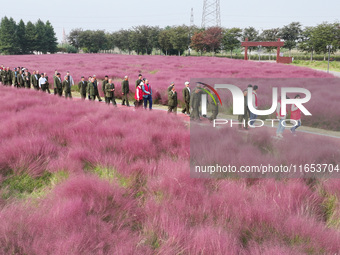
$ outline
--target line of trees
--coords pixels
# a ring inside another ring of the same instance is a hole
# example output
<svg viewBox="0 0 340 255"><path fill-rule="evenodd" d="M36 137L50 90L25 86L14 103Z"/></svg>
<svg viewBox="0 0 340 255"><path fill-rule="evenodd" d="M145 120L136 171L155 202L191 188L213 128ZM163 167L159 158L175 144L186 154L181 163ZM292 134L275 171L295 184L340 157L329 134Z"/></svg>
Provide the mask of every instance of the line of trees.
<svg viewBox="0 0 340 255"><path fill-rule="evenodd" d="M75 29L71 31L68 38L68 42L73 46L86 52L97 52L117 48L122 52L130 53L134 51L138 54L151 54L153 50L159 50L168 55L181 55L186 50L192 49L202 54L206 52L218 53L222 50L229 52L232 58L233 50L241 48L241 42L248 38L249 41L276 41L279 37L285 41L285 47L291 52L292 49L296 48L302 52L313 54L313 53L324 54L327 52L326 46L332 43L332 54L340 47L340 23L323 23L313 27L307 27L303 29L301 23L297 22L293 22L281 28L267 29L260 32L253 27L249 27L244 29L238 28L231 28L211 27L206 29L195 27L184 26L186 25L167 27L162 29L157 26L139 26L128 29L124 29L111 33L106 33L102 30L93 31L89 30ZM270 47L265 49L270 52L275 49ZM255 49L255 47L249 47L250 51Z"/></svg>
<svg viewBox="0 0 340 255"><path fill-rule="evenodd" d="M202 54L208 52L217 53L221 51L230 52L231 58L234 51L241 47L241 42L248 38L249 41L276 41L279 37L285 41L285 47L291 52L292 49L297 49L302 52L309 53L312 59L314 54L326 54L327 50L326 46L330 44L333 46L331 52L333 53L340 48L340 23L323 23L313 27L308 27L302 28L301 22L293 22L281 28L275 28L258 31L254 27L250 27L243 29L235 27L233 28L211 27L206 29L193 26L170 26L163 28L156 26L149 26L143 25L110 33L100 30L94 30L73 29L68 36L68 44L57 47L57 39L53 27L49 21L45 23L39 19L35 24L28 21L26 25L21 19L18 24L11 18L5 17L1 19L0 28L0 54L29 54L35 52L50 53L54 53L58 51L75 52L81 50L86 53L96 53L102 51L118 48L121 53L152 54L155 49L166 55L181 55L184 51L188 51L189 55L191 49ZM265 50L270 53L275 49L268 46ZM257 47L249 47L250 52Z"/></svg>
<svg viewBox="0 0 340 255"><path fill-rule="evenodd" d="M0 54L31 54L34 52L50 53L54 53L58 51L57 44L57 38L53 27L49 21L44 22L39 19L35 24L30 21L26 23L22 20L17 24L13 18L5 17L1 19L0 28Z"/></svg>

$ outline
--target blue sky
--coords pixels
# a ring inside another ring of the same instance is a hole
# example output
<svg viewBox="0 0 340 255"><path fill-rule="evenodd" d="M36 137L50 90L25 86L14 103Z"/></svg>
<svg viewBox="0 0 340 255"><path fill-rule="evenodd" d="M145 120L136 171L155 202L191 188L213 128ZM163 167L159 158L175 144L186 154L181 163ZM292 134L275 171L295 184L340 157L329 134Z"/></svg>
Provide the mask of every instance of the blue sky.
<svg viewBox="0 0 340 255"><path fill-rule="evenodd" d="M63 27L68 34L72 28L95 29L103 29L107 31L116 31L122 28L129 28L139 25L157 25L161 27L172 25L190 24L191 7L194 9L194 24L201 27L203 6L203 0L176 0L168 1L146 0L142 1L132 0L119 1L99 0L69 1L63 0L53 1L33 0L29 1L17 0L15 4L8 1L4 4L0 10L0 17L8 16L13 18L18 22L21 18L26 22L30 20L34 22L39 19L45 21L50 20L60 41L62 38ZM273 1L266 0L226 1L221 0L221 21L223 27L238 27L242 28L253 26L259 30L278 27L289 24L290 22L297 21L301 22L303 26L313 26L321 23L324 21L331 22L340 21L340 1L336 0L311 0L307 1L297 0Z"/></svg>

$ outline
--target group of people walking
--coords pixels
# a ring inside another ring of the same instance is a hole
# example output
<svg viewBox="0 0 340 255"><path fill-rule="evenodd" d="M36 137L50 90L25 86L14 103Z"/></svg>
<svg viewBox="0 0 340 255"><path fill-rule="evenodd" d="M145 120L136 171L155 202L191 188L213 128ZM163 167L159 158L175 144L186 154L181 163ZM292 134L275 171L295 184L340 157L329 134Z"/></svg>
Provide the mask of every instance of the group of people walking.
<svg viewBox="0 0 340 255"><path fill-rule="evenodd" d="M26 88L28 89L33 88L36 90L40 90L44 92L51 93L50 88L50 83L49 78L46 73L40 73L39 70L33 71L32 75L27 68L17 67L12 70L8 67L6 68L0 65L0 81L3 85L8 86L12 86L19 88ZM60 73L56 71L53 79L53 91L55 95L62 96L63 92L64 92L66 98L68 97L72 98L71 90L71 86L73 86L74 82L72 77L68 71L65 76L63 82L60 77Z"/></svg>
<svg viewBox="0 0 340 255"><path fill-rule="evenodd" d="M51 93L50 88L52 88L53 93L62 97L64 93L65 98L72 98L72 86L75 85L74 80L69 71L62 78L60 73L56 69L53 77L53 81L49 81L49 78L46 73L40 73L38 69L31 74L27 68L21 67L17 67L12 70L8 67L1 65L0 68L0 82L6 86L12 86L19 88L23 88L40 90L44 92ZM142 107L152 109L153 103L152 97L153 91L148 79L144 78L142 74L139 74L135 84L135 99L134 106L137 108ZM99 91L99 83L95 74L86 79L83 75L78 84L78 88L82 99L85 99L102 101ZM101 87L107 104L111 103L116 107L115 92L116 88L113 80L107 76L105 76ZM177 93L174 87L175 85L173 81L168 90L168 113L172 112L177 113L177 106L178 102L177 97ZM130 92L129 77L125 76L122 82L121 92L122 94L122 105L130 106L129 97ZM185 95L186 107L183 111L190 115L189 105L190 103L190 93L189 82L185 82L186 86L183 91Z"/></svg>
<svg viewBox="0 0 340 255"><path fill-rule="evenodd" d="M49 79L46 73L40 73L38 69L31 74L27 68L17 67L13 71L8 67L0 65L0 82L6 86L14 86L18 88L32 88L45 92L50 93L50 84ZM182 92L184 104L182 111L183 114L189 115L191 120L200 121L202 117L208 117L200 114L201 100L202 96L208 88L202 89L199 84L191 91L189 82L185 82ZM153 91L148 79L144 78L142 74L139 74L135 84L134 106L137 108L152 109L153 103L152 97ZM99 84L96 75L87 77L87 81L83 75L78 84L79 91L82 99L103 101L99 93ZM71 88L75 84L73 78L68 70L62 80L60 72L56 70L53 77L52 87L53 93L60 96L64 94L65 98L72 98L72 92ZM246 124L242 127L248 131L248 126L252 128L257 116L249 110L248 103L248 90L244 89L244 114L238 116L238 121ZM105 76L101 87L107 104L113 104L116 108L115 92L116 88L112 78ZM174 82L171 83L167 90L168 98L168 113L172 113L177 114L178 98ZM130 106L128 94L130 93L129 76L124 76L121 86L122 100L122 105ZM279 100L276 112L277 119L279 120L279 124L276 134L280 139L285 128L284 124L287 114L281 114L281 100ZM301 124L301 111L296 105L292 105L290 118L297 123L291 128L291 132L295 135L295 131ZM215 100L210 100L210 109L213 113L209 118L210 122L216 119L219 111L218 101L214 93ZM258 85L247 85L252 88L252 100L254 109L258 109L259 103L257 92L258 90ZM299 94L294 98L300 98ZM241 124L238 128L242 129Z"/></svg>

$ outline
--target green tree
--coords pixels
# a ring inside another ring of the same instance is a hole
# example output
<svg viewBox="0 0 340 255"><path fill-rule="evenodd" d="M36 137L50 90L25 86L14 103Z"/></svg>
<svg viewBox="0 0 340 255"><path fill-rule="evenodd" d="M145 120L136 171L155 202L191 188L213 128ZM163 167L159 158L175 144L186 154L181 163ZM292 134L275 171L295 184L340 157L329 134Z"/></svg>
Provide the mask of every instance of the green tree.
<svg viewBox="0 0 340 255"><path fill-rule="evenodd" d="M279 34L284 41L285 43L284 48L290 49L289 50L289 56L291 56L291 52L292 48L295 48L300 37L300 35L302 31L300 22L293 22L288 25L284 26L281 30Z"/></svg>
<svg viewBox="0 0 340 255"><path fill-rule="evenodd" d="M16 23L12 18L8 19L5 15L5 17L1 19L0 30L0 51L4 54L18 54L20 50L16 31L17 29Z"/></svg>
<svg viewBox="0 0 340 255"><path fill-rule="evenodd" d="M106 36L107 40L106 38L107 42L107 48L110 49L114 49L115 47L115 34L113 33L107 33Z"/></svg>
<svg viewBox="0 0 340 255"><path fill-rule="evenodd" d="M147 42L147 31L146 26L142 26L138 27L134 27L130 34L130 38L133 48L134 51L138 53L136 54L143 54L147 53L148 49Z"/></svg>
<svg viewBox="0 0 340 255"><path fill-rule="evenodd" d="M113 33L114 43L117 48L121 51L127 51L130 55L133 50L133 45L131 37L132 30L126 30L122 29L117 32Z"/></svg>
<svg viewBox="0 0 340 255"><path fill-rule="evenodd" d="M244 42L248 37L248 41L258 41L259 39L259 32L253 27L248 27L243 30L242 39ZM250 52L258 47L249 47L248 48Z"/></svg>
<svg viewBox="0 0 340 255"><path fill-rule="evenodd" d="M324 60L326 57L325 58L327 52L328 53L327 45L332 45L332 48L331 52L334 53L337 49L339 46L339 41L337 37L337 31L338 27L337 27L336 23L332 24L325 22L324 23L317 25L313 30L311 34L313 38L314 43L315 47L315 51L318 53L323 53L324 55Z"/></svg>
<svg viewBox="0 0 340 255"><path fill-rule="evenodd" d="M104 31L102 30L97 30L95 31L90 31L90 35L87 41L87 45L86 46L89 50L89 51L93 53L97 53L101 50L105 50L108 49L107 44L107 38Z"/></svg>
<svg viewBox="0 0 340 255"><path fill-rule="evenodd" d="M134 27L130 35L131 42L133 46L133 48L137 53L137 54L141 53L142 54L152 54L152 50L160 48L160 46L158 42L158 36L160 32L160 28L156 26L154 27L144 25L140 26Z"/></svg>
<svg viewBox="0 0 340 255"><path fill-rule="evenodd" d="M223 34L222 43L224 50L229 51L230 51L230 55L232 59L232 54L233 50L238 48L241 46L241 42L240 40L242 36L242 29L238 28L234 27L236 28L225 29Z"/></svg>
<svg viewBox="0 0 340 255"><path fill-rule="evenodd" d="M172 28L171 31L171 36L170 41L173 46L174 50L176 50L179 56L183 53L185 49L188 49L189 45L190 44L188 34L189 36L189 30L188 26L183 25L181 26L177 26Z"/></svg>
<svg viewBox="0 0 340 255"><path fill-rule="evenodd" d="M168 55L169 51L173 49L173 45L171 43L171 28L166 28L161 31L160 32L158 38L158 42L161 50L167 55Z"/></svg>
<svg viewBox="0 0 340 255"><path fill-rule="evenodd" d="M57 51L57 46L58 44L56 34L53 27L49 21L47 21L45 25L45 38L47 43L46 47L46 51L52 53L58 52Z"/></svg>
<svg viewBox="0 0 340 255"><path fill-rule="evenodd" d="M161 29L157 26L153 26L152 28L151 26L148 32L148 43L149 47L152 47L152 49L160 49L160 45L158 41L159 33L160 35Z"/></svg>
<svg viewBox="0 0 340 255"><path fill-rule="evenodd" d="M27 53L32 53L35 49L36 51L36 45L37 45L36 41L37 39L35 26L30 20L26 25L25 38L27 50Z"/></svg>
<svg viewBox="0 0 340 255"><path fill-rule="evenodd" d="M22 19L21 19L18 25L17 26L17 32L18 42L19 50L20 54L24 54L28 53L27 50L26 33L26 28L25 24Z"/></svg>
<svg viewBox="0 0 340 255"><path fill-rule="evenodd" d="M315 49L315 39L313 35L313 30L316 28L312 27L305 27L301 33L300 38L300 40L298 44L298 49L303 52L310 53L311 55L310 61L311 60L312 62L313 58L313 54Z"/></svg>
<svg viewBox="0 0 340 255"><path fill-rule="evenodd" d="M68 36L67 40L69 43L71 45L77 48L77 49L81 47L80 44L80 34L84 32L83 31L81 28L79 28L75 29L71 30L71 31Z"/></svg>
<svg viewBox="0 0 340 255"><path fill-rule="evenodd" d="M280 29L281 28L272 28L274 29L269 29L263 30L261 34L259 36L259 40L264 41L277 41L279 37ZM278 47L266 47L266 51L270 53L275 49ZM269 57L270 59L270 54Z"/></svg>
<svg viewBox="0 0 340 255"><path fill-rule="evenodd" d="M47 39L45 35L45 26L44 22L39 19L36 23L35 25L36 33L36 45L35 50L39 52L41 52L45 54L47 53L48 49L47 50L48 46Z"/></svg>

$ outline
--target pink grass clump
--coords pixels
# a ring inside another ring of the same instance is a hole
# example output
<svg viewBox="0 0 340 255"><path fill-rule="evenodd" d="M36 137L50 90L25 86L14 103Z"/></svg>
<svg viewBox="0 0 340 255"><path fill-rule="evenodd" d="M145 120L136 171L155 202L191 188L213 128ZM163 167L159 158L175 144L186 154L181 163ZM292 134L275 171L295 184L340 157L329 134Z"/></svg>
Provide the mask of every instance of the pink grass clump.
<svg viewBox="0 0 340 255"><path fill-rule="evenodd" d="M0 216L2 223L0 229L0 239L1 253L44 254L64 254L68 253L81 254L131 254L135 253L151 254L149 249L143 245L137 246L142 239L133 229L138 227L139 222L143 220L143 214L138 210L137 205L133 200L124 194L124 190L116 186L100 180L96 177L84 176L76 176L61 185L46 199L42 201L35 207L31 206L25 210L20 206L12 205L2 210ZM18 212L21 217L16 217Z"/></svg>

